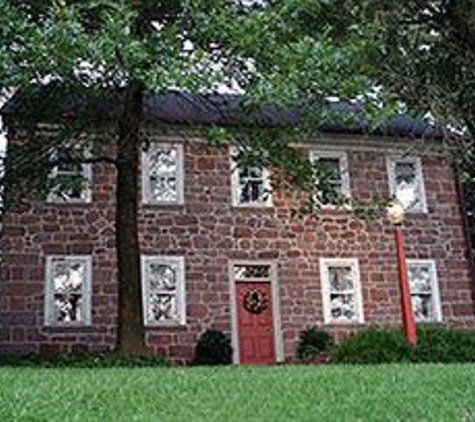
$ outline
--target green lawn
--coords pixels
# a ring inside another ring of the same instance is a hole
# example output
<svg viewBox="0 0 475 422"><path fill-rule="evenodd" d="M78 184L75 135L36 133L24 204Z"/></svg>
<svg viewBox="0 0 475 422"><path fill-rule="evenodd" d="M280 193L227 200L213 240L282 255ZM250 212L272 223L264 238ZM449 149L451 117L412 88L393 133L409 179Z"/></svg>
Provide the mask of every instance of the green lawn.
<svg viewBox="0 0 475 422"><path fill-rule="evenodd" d="M384 365L380 366L287 366L204 368L151 368L67 369L0 368L0 421L170 421L335 421L475 421L475 365Z"/></svg>

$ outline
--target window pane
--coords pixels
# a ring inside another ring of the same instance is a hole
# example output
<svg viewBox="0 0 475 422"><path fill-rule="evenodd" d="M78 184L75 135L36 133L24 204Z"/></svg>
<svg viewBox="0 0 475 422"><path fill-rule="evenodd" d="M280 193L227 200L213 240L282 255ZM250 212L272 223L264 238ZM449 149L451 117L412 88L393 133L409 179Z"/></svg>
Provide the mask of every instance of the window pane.
<svg viewBox="0 0 475 422"><path fill-rule="evenodd" d="M260 202L264 200L265 196L264 188L264 184L262 180L257 181L255 180L248 180L246 181L241 181L241 188L240 203L245 203Z"/></svg>
<svg viewBox="0 0 475 422"><path fill-rule="evenodd" d="M407 162L397 162L395 166L396 197L400 200L407 209L414 208L420 206L420 195L417 167L415 163Z"/></svg>
<svg viewBox="0 0 475 422"><path fill-rule="evenodd" d="M148 321L154 323L154 322L171 321L178 319L177 310L177 303L176 296L171 294L166 294L152 293L149 297L149 310Z"/></svg>
<svg viewBox="0 0 475 422"><path fill-rule="evenodd" d="M85 191L88 187L88 183L82 173L81 169L77 174L69 173L70 174L61 173L56 175L55 182L55 186L53 194L57 200L61 200L66 202L70 200L74 200L83 199Z"/></svg>
<svg viewBox="0 0 475 422"><path fill-rule="evenodd" d="M164 174L176 173L177 169L177 150L173 148L167 149L159 149L155 151L150 155L149 162L149 168L150 174Z"/></svg>
<svg viewBox="0 0 475 422"><path fill-rule="evenodd" d="M159 292L168 291L175 291L177 283L177 278L176 269L169 265L160 264L156 264L152 263L149 267L149 274L150 292L153 293L159 291Z"/></svg>
<svg viewBox="0 0 475 422"><path fill-rule="evenodd" d="M246 169L247 171L247 177L255 179L262 179L263 177L263 171L261 168L255 167L250 167Z"/></svg>
<svg viewBox="0 0 475 422"><path fill-rule="evenodd" d="M59 163L57 166L57 171L60 172L72 173L81 174L82 170L82 165L78 163L68 163L72 156L80 155L79 150L75 152L73 148L62 148L56 153L56 158Z"/></svg>
<svg viewBox="0 0 475 422"><path fill-rule="evenodd" d="M326 173L328 173L328 178L333 181L340 182L341 184L341 178L342 180L340 169L340 159L338 158L322 157L324 158L319 158L318 163L324 168Z"/></svg>
<svg viewBox="0 0 475 422"><path fill-rule="evenodd" d="M408 268L409 281L412 300L412 305L415 318L419 321L425 321L434 320L436 317L434 298L434 285L435 281L433 278L434 274L431 265L415 263L409 263Z"/></svg>
<svg viewBox="0 0 475 422"><path fill-rule="evenodd" d="M70 295L64 294L55 294L54 299L54 318L57 323L65 323L78 322L82 321L81 309L82 307L82 296L79 294L74 294Z"/></svg>
<svg viewBox="0 0 475 422"><path fill-rule="evenodd" d="M336 204L344 197L343 186L343 181L340 164L340 158L336 157L323 157L318 158L319 170L321 179L316 179L316 200L322 204Z"/></svg>
<svg viewBox="0 0 475 422"><path fill-rule="evenodd" d="M266 265L236 265L234 268L235 279L266 278L270 278L270 266Z"/></svg>
<svg viewBox="0 0 475 422"><path fill-rule="evenodd" d="M162 148L153 151L149 157L149 166L148 170L149 174L150 190L151 199L156 201L175 202L178 200L178 187L177 183L178 161L178 152L176 148Z"/></svg>
<svg viewBox="0 0 475 422"><path fill-rule="evenodd" d="M412 301L412 305L415 319L418 321L428 321L433 319L434 313L432 307L432 295L412 295L411 297Z"/></svg>
<svg viewBox="0 0 475 422"><path fill-rule="evenodd" d="M175 177L167 177L151 176L150 181L151 195L153 199L159 201L172 202L177 201L178 197L177 185L177 181Z"/></svg>
<svg viewBox="0 0 475 422"><path fill-rule="evenodd" d="M416 293L430 293L432 289L431 272L429 266L415 265L410 265L409 269L410 287L412 292Z"/></svg>
<svg viewBox="0 0 475 422"><path fill-rule="evenodd" d="M354 287L353 281L353 277L352 268L349 266L346 267L343 266L339 267L329 267L328 269L329 273L330 289L331 292L345 292L352 291Z"/></svg>
<svg viewBox="0 0 475 422"><path fill-rule="evenodd" d="M58 263L54 266L53 283L54 289L54 293L80 293L84 277L84 273L85 269L83 264L79 263Z"/></svg>
<svg viewBox="0 0 475 422"><path fill-rule="evenodd" d="M356 311L355 296L352 294L330 294L331 312L331 316L333 320L351 320L355 319L356 315Z"/></svg>
<svg viewBox="0 0 475 422"><path fill-rule="evenodd" d="M52 185L52 189L47 200L54 202L82 202L88 200L88 191L90 187L90 183L88 169L90 165L78 163L67 163L72 158L77 158L83 156L84 152L80 148L70 147L65 147L58 150L52 159L58 162L53 171L50 177Z"/></svg>
<svg viewBox="0 0 475 422"><path fill-rule="evenodd" d="M256 167L243 167L237 169L239 181L239 196L238 194L239 203L246 204L257 202L264 202L268 198L269 192L266 192L265 179L265 174L263 169Z"/></svg>

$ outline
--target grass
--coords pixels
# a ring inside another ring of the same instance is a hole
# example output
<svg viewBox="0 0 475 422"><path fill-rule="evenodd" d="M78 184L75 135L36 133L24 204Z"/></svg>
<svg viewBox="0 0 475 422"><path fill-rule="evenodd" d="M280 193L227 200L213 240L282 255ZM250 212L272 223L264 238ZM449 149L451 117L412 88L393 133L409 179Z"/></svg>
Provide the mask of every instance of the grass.
<svg viewBox="0 0 475 422"><path fill-rule="evenodd" d="M176 421L443 421L475 421L475 365L430 365L415 365L346 366L342 365L316 366L221 367L161 368L54 369L5 367L0 369L0 421Z"/></svg>

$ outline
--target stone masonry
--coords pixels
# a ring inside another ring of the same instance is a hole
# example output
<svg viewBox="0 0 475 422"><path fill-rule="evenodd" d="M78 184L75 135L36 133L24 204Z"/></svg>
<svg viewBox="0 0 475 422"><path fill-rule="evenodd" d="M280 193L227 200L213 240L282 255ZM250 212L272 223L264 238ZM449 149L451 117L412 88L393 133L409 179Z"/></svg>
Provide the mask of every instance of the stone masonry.
<svg viewBox="0 0 475 422"><path fill-rule="evenodd" d="M400 321L398 282L392 229L381 219L361 221L348 210L323 210L313 215L295 215L302 198L298 192L274 192L274 206L270 208L238 208L232 207L229 150L189 141L185 145L185 205L141 205L140 233L142 254L184 256L186 272L186 302L187 324L182 326L147 328L147 341L152 350L177 362L190 362L198 335L210 326L231 333L229 264L231 260L267 260L276 262L285 358L290 361L294 356L296 340L300 331L308 326L317 326L340 336L352 330L375 324L394 325ZM24 353L79 352L109 349L114 346L116 329L116 265L114 231L115 175L112 166L96 165L93 170L93 202L86 204L56 204L30 203L8 214L5 221L2 244L3 257L0 290L0 352L5 353ZM428 214L409 214L404 229L408 258L436 259L443 320L445 324L475 328L473 287L455 179L449 159L441 155L423 154L422 161L428 207ZM44 323L45 257L49 255L76 255L92 255L92 325L81 327L46 327ZM324 325L319 265L319 258L357 258L359 262L365 324L345 325ZM385 156L389 153L383 147L357 147L333 140L348 152L352 196L361 199L389 196Z"/></svg>

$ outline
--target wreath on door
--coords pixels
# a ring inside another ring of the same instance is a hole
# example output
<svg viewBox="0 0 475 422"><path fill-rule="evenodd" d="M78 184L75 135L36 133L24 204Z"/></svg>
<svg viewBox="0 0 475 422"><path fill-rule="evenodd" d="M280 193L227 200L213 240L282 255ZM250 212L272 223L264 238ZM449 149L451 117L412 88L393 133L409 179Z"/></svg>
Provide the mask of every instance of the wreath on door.
<svg viewBox="0 0 475 422"><path fill-rule="evenodd" d="M254 314L259 314L266 310L269 306L269 302L267 294L258 289L251 289L244 295L243 305L246 310Z"/></svg>

